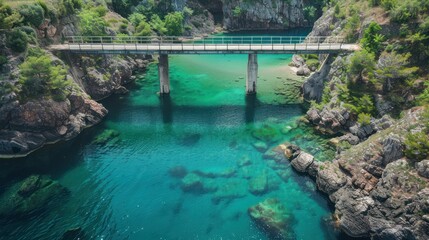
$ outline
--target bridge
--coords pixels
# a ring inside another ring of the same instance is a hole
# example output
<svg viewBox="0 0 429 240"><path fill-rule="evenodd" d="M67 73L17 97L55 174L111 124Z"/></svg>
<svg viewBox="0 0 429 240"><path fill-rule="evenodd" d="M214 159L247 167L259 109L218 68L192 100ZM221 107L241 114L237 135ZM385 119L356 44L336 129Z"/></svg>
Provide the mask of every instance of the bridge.
<svg viewBox="0 0 429 240"><path fill-rule="evenodd" d="M246 85L246 94L252 94L256 93L256 84L258 72L257 54L326 54L342 52L350 52L358 50L359 46L355 44L346 43L344 38L341 37L289 36L212 36L195 38L187 37L159 36L149 36L145 37L135 36L67 36L62 44L51 45L50 49L56 51L65 51L73 53L86 54L159 54L159 60L158 66L160 83L160 94L170 94L170 88L168 54L248 54L248 65Z"/></svg>

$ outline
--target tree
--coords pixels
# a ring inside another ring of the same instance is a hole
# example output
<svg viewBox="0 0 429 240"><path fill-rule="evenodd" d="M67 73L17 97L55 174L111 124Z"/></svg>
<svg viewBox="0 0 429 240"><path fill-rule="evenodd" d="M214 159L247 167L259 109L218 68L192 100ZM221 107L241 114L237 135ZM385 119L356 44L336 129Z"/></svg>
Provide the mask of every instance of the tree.
<svg viewBox="0 0 429 240"><path fill-rule="evenodd" d="M29 39L26 33L19 29L13 29L12 31L7 34L7 37L6 46L12 49L13 51L18 52L24 52L27 48L28 43Z"/></svg>
<svg viewBox="0 0 429 240"><path fill-rule="evenodd" d="M173 12L175 13L170 13L165 16L165 26L167 30L167 34L171 36L181 36L184 30L183 23L184 17L182 13L180 12Z"/></svg>
<svg viewBox="0 0 429 240"><path fill-rule="evenodd" d="M3 4L2 0L1 2L0 0L0 29L11 29L22 21L22 18L20 14L13 10L10 6Z"/></svg>
<svg viewBox="0 0 429 240"><path fill-rule="evenodd" d="M146 21L146 16L140 13L134 13L132 14L128 17L128 18L132 25L136 27L143 21Z"/></svg>
<svg viewBox="0 0 429 240"><path fill-rule="evenodd" d="M77 10L81 9L83 5L83 1L81 0L63 0L61 1L63 9L62 10L64 14L68 15L73 14L77 12Z"/></svg>
<svg viewBox="0 0 429 240"><path fill-rule="evenodd" d="M382 44L385 38L383 35L379 34L379 33L382 29L380 25L373 21L369 24L369 25L364 32L363 38L361 39L361 43L364 49L365 49L369 52L377 54L380 52Z"/></svg>
<svg viewBox="0 0 429 240"><path fill-rule="evenodd" d="M166 30L165 24L157 14L155 14L151 16L151 19L149 23L151 28L158 33L158 34L163 35L167 33L167 28Z"/></svg>
<svg viewBox="0 0 429 240"><path fill-rule="evenodd" d="M49 96L58 101L61 101L65 99L69 93L68 89L71 85L71 81L67 80L67 73L63 66L55 66L49 56L39 51L35 56L30 56L19 66L20 72L19 82L21 87L19 93L24 99L31 98L36 98L42 96Z"/></svg>
<svg viewBox="0 0 429 240"><path fill-rule="evenodd" d="M383 85L383 89L386 91L391 91L393 87L393 83L398 80L406 78L410 75L416 72L419 69L416 67L406 67L409 63L408 59L412 56L409 53L405 54L399 54L393 51L389 53L387 52L383 52L378 60L376 74L379 80L381 80Z"/></svg>
<svg viewBox="0 0 429 240"><path fill-rule="evenodd" d="M152 31L150 25L145 21L141 21L139 25L136 27L135 31L135 35L138 36L148 36L152 35Z"/></svg>
<svg viewBox="0 0 429 240"><path fill-rule="evenodd" d="M45 13L43 7L36 3L35 4L21 5L18 10L21 16L23 16L23 22L31 25L37 28L41 25L45 17Z"/></svg>
<svg viewBox="0 0 429 240"><path fill-rule="evenodd" d="M102 36L106 34L105 32L105 28L107 25L104 19L98 15L98 13L87 9L82 11L81 11L78 16L79 16L79 27L82 35L87 36Z"/></svg>
<svg viewBox="0 0 429 240"><path fill-rule="evenodd" d="M355 82L362 82L365 75L366 76L370 78L371 78L374 70L375 68L375 58L374 54L367 51L367 50L363 49L363 50L356 52L352 55L350 59L350 63L348 66L348 73L357 76L357 81Z"/></svg>
<svg viewBox="0 0 429 240"><path fill-rule="evenodd" d="M306 19L311 22L314 22L317 18L317 9L313 6L306 6L305 8L304 6L303 12L304 10L304 15L305 19Z"/></svg>

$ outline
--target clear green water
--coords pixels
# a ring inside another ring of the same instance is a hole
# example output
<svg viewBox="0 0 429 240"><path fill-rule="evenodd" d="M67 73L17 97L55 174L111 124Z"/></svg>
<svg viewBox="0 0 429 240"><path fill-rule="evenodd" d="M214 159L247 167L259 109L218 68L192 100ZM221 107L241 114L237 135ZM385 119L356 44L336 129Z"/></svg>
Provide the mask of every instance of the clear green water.
<svg viewBox="0 0 429 240"><path fill-rule="evenodd" d="M156 65L150 66L147 73L131 86L129 95L119 97L114 96L102 103L111 111L106 120L96 127L89 129L72 141L49 146L25 159L4 160L0 162L0 195L12 184L32 174L46 174L68 188L72 194L57 204L48 206L46 210L22 219L3 219L0 228L0 239L59 239L66 229L82 227L90 239L267 239L266 234L254 225L246 212L249 207L270 197L279 198L292 212L295 220L290 230L294 232L297 239L310 240L339 238L322 220L331 213L326 199L316 191L312 180L293 171L287 163L279 163L265 159L253 145L257 141L251 133L265 126L270 126L276 133L276 141L269 143L270 148L284 141L294 142L313 154L321 161L329 159L333 153L327 146L326 140L315 135L310 129L296 125L296 120L304 113L295 96L299 94L298 88L287 79L294 79L284 68L291 56L287 55L268 55L259 57L260 75L257 98L245 100L245 78L246 56L207 55L203 56L174 56L170 59L172 88L171 99L162 101L157 97L158 85ZM208 178L203 179L218 187L217 191L204 193L198 192L184 192L180 186L181 180L170 175L168 170L180 165L190 171L202 171L216 174L227 170L235 172L232 176ZM268 175L269 189L265 194L255 195L249 192L249 181L262 174ZM93 144L94 139L107 129L115 130L120 133L119 137L113 138L105 145ZM245 167L238 164L243 157L250 158L251 164ZM220 190L230 185L228 194Z"/></svg>

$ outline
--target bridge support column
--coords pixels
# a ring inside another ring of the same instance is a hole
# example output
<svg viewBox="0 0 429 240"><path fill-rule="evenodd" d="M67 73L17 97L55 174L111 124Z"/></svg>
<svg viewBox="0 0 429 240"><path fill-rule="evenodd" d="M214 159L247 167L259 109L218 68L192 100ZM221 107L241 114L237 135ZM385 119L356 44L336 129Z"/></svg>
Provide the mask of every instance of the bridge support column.
<svg viewBox="0 0 429 240"><path fill-rule="evenodd" d="M159 74L160 88L160 93L161 95L170 93L170 88L169 69L168 54L160 54L159 57L158 70Z"/></svg>
<svg viewBox="0 0 429 240"><path fill-rule="evenodd" d="M248 55L248 65L247 72L246 89L246 93L249 94L256 94L256 87L258 72L258 68L257 55L256 53L252 53Z"/></svg>

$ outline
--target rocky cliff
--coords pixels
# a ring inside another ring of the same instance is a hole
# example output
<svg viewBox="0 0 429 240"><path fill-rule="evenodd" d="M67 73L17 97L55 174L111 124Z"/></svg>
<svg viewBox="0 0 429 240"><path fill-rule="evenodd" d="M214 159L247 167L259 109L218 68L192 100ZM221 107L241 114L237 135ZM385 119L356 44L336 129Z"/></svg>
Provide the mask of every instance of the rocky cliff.
<svg viewBox="0 0 429 240"><path fill-rule="evenodd" d="M306 172L315 178L319 190L328 195L330 200L335 204L335 221L342 231L353 237L370 237L374 239L388 239L392 240L407 239L429 239L429 188L428 161L423 161L415 164L403 156L404 137L413 127L413 131L424 128L425 123L421 116L423 108L415 108L406 112L401 120L396 121L389 127L374 134L367 140L341 153L331 162L308 161L313 157L301 158L302 153L291 155L287 150L284 155L289 156L292 165L298 172ZM296 152L297 147L288 147Z"/></svg>
<svg viewBox="0 0 429 240"><path fill-rule="evenodd" d="M78 135L81 131L98 123L105 117L107 111L101 104L94 101L105 98L114 93L124 94L128 91L122 86L133 80L132 75L135 70L144 71L151 57L101 56L78 56L61 54L61 59L47 51L52 60L52 64L65 66L68 70L67 78L73 81L72 93L63 101L54 100L48 97L37 99L21 99L12 91L0 97L0 157L15 157L24 156L46 144L52 143L62 140L68 140ZM79 34L74 16L67 16L54 25L47 21L42 24L36 32L41 43L60 41L61 36L74 35ZM8 63L4 70L3 80L0 84L9 84L13 86L18 80L19 72L18 66L24 61L24 54L15 55L6 48L4 42L1 42L3 53L8 56Z"/></svg>
<svg viewBox="0 0 429 240"><path fill-rule="evenodd" d="M303 0L293 0L289 1L279 0L265 0L243 1L235 0L229 1L223 0L223 21L224 27L228 30L259 29L285 29L297 27L307 26L308 24L304 17L303 11L305 4Z"/></svg>

